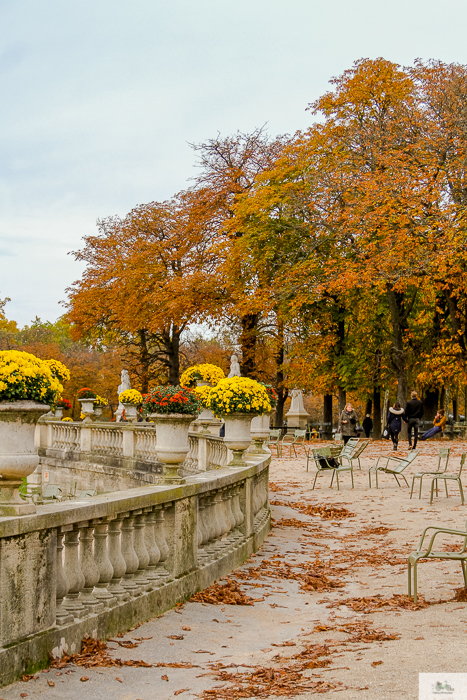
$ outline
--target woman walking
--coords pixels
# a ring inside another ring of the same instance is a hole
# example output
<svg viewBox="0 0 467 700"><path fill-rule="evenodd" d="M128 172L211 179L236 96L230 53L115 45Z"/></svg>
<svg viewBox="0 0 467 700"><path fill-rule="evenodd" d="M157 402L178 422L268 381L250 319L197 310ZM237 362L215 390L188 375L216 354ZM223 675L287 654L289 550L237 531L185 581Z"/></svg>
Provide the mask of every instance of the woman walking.
<svg viewBox="0 0 467 700"><path fill-rule="evenodd" d="M397 452L398 445L399 433L401 432L402 424L402 416L404 413L404 409L402 409L400 405L397 401L392 408L390 406L387 418L387 424L389 431L390 436L393 443L393 450Z"/></svg>
<svg viewBox="0 0 467 700"><path fill-rule="evenodd" d="M344 444L346 444L351 437L359 437L356 431L356 427L358 422L358 417L351 403L347 403L345 408L342 412L339 421L338 431L342 434Z"/></svg>

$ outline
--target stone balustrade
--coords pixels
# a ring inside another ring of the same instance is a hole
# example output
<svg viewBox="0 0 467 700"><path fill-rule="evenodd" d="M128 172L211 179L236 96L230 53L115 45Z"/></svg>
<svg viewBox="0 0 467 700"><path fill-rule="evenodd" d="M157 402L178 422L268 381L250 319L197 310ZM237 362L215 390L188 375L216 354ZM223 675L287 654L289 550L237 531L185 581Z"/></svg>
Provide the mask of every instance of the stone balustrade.
<svg viewBox="0 0 467 700"><path fill-rule="evenodd" d="M155 425L145 423L120 423L96 422L90 423L41 420L37 426L36 441L40 457L39 469L29 479L31 484L42 484L42 470L52 474L53 482L67 488L72 481L78 481L78 489L95 488L99 491L110 491L119 488L128 488L157 482L162 468L155 451L157 435ZM229 461L227 448L222 438L209 433L191 432L189 438L190 449L183 468L185 474L211 470L225 466Z"/></svg>
<svg viewBox="0 0 467 700"><path fill-rule="evenodd" d="M0 582L2 597L0 612L0 681L3 685L47 665L49 656L77 652L84 635L108 638L168 609L237 567L261 545L270 527L268 499L268 470L270 455L251 455L245 468L227 468L222 466L227 456L220 439L198 434L190 441L190 459L198 466L220 467L215 471L203 471L187 477L186 484L174 487L152 485L104 494L85 501L70 501L38 507L35 515L0 519ZM44 458L55 450L63 461L73 461L76 455L121 456L136 459L139 453L145 460L152 460L155 435L154 428L122 425L46 423L45 430L48 445L41 447Z"/></svg>

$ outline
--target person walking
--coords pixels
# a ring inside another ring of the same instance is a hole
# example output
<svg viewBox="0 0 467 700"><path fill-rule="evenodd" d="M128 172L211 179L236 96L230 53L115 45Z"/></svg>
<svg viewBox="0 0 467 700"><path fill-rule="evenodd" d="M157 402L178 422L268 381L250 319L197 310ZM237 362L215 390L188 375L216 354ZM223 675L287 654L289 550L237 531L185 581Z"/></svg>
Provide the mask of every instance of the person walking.
<svg viewBox="0 0 467 700"><path fill-rule="evenodd" d="M373 428L373 422L370 414L366 414L365 418L363 421L362 426L365 433L366 438L369 438L371 432Z"/></svg>
<svg viewBox="0 0 467 700"><path fill-rule="evenodd" d="M339 419L338 430L341 434L345 445L351 437L357 437L356 427L358 422L358 417L350 401L343 410Z"/></svg>
<svg viewBox="0 0 467 700"><path fill-rule="evenodd" d="M411 391L411 398L405 406L403 418L408 426L408 436L409 450L416 449L418 438L418 433L420 422L424 412L422 401L418 397L416 391ZM413 446L412 443L412 431L413 433Z"/></svg>
<svg viewBox="0 0 467 700"><path fill-rule="evenodd" d="M389 434L393 444L393 450L397 451L398 446L399 434L401 432L402 424L402 417L404 414L404 409L402 409L400 405L397 401L392 408L390 406L387 418L387 425L389 430Z"/></svg>
<svg viewBox="0 0 467 700"><path fill-rule="evenodd" d="M439 409L433 421L433 427L424 433L419 439L424 440L431 438L436 434L444 431L446 424L447 420L443 409Z"/></svg>

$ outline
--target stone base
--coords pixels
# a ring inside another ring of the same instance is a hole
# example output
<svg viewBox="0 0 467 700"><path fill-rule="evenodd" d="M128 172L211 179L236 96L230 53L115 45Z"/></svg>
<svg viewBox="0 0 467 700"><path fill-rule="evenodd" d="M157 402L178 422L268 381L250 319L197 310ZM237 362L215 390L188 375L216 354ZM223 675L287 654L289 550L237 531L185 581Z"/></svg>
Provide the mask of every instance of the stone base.
<svg viewBox="0 0 467 700"><path fill-rule="evenodd" d="M36 507L34 504L30 503L0 502L0 517L6 517L27 515L36 513Z"/></svg>
<svg viewBox="0 0 467 700"><path fill-rule="evenodd" d="M164 476L160 476L157 483L159 485L179 485L184 484L186 483L186 479L182 477L178 476L176 477Z"/></svg>

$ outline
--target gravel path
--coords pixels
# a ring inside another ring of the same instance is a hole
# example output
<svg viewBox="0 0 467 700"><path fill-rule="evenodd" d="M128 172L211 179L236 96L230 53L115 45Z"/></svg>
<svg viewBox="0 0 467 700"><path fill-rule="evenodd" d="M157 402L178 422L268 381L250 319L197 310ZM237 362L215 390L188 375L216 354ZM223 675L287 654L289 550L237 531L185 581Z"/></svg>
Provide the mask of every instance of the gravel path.
<svg viewBox="0 0 467 700"><path fill-rule="evenodd" d="M142 660L153 667L107 667L85 668L70 664L60 669L49 669L28 682L20 682L0 690L0 700L12 700L21 697L71 700L86 698L112 700L160 700L179 696L185 700L194 698L285 697L309 698L318 693L344 700L417 699L419 671L460 672L465 670L467 602L453 600L456 590L464 586L459 563L427 562L420 565L419 591L430 605L415 610L407 599L407 554L416 547L422 528L431 523L463 529L467 513L454 486L450 486L451 497L440 496L430 507L426 483L422 500L410 499L406 488L398 488L392 476L382 475L379 490L368 488L367 469L381 453L391 450L387 442L378 442L366 451L362 470L355 470L355 489L351 491L349 474L342 474L341 492L329 488L330 474L320 475L317 490L311 491L311 472L306 474L303 454L293 459L273 459L270 476L274 528L260 551L230 577L255 602L251 605L189 603L148 622L108 644L110 658ZM450 470L456 470L465 442L435 442L422 445L422 452L408 474L434 466L438 447L448 445L452 451ZM132 649L116 644L132 642ZM318 514L315 506L326 506Z"/></svg>

